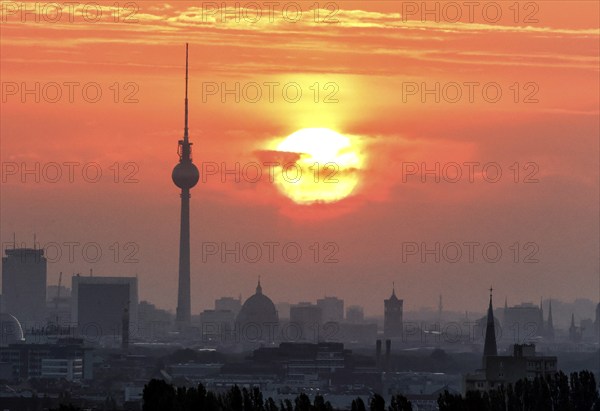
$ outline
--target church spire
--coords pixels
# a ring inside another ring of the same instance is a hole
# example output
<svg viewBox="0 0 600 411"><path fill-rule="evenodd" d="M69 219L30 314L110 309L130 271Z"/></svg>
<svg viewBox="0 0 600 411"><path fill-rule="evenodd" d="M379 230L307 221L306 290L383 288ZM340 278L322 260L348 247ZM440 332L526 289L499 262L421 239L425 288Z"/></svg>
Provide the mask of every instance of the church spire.
<svg viewBox="0 0 600 411"><path fill-rule="evenodd" d="M487 315L487 320L486 329L484 350L483 357L483 367L486 368L486 358L490 356L497 356L497 349L495 333L495 328L493 310L492 300L492 296L493 288L490 287L490 294L489 305Z"/></svg>
<svg viewBox="0 0 600 411"><path fill-rule="evenodd" d="M262 289L260 281L260 276L258 276L258 281L256 289L256 294L262 294Z"/></svg>

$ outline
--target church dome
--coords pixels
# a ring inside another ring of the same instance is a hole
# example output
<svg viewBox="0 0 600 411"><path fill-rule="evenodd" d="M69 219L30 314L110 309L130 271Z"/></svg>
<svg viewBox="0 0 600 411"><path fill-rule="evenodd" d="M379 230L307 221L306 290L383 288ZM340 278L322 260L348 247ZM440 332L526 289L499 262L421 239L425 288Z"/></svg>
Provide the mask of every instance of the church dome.
<svg viewBox="0 0 600 411"><path fill-rule="evenodd" d="M6 347L10 344L23 341L23 333L21 325L17 319L13 316L7 313L0 313L0 346Z"/></svg>
<svg viewBox="0 0 600 411"><path fill-rule="evenodd" d="M255 294L248 298L244 303L237 317L237 322L242 339L246 341L273 341L275 334L275 330L278 324L278 315L274 304L271 299L262 293L262 288L259 280Z"/></svg>

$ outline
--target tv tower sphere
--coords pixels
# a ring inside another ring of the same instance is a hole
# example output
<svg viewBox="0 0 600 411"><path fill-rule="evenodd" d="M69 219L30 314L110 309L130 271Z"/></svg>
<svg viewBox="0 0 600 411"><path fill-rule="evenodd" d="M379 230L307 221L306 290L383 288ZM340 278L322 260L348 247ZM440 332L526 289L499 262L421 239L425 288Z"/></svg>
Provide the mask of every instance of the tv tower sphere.
<svg viewBox="0 0 600 411"><path fill-rule="evenodd" d="M195 164L191 162L181 162L176 165L173 170L172 175L172 180L176 186L182 189L189 189L195 186L199 180L199 171Z"/></svg>

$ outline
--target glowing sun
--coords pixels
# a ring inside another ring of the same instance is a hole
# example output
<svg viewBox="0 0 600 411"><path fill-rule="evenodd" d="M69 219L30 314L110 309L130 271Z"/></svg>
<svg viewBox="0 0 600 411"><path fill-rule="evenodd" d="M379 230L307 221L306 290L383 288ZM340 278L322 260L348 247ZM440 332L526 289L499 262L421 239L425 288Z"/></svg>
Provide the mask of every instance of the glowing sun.
<svg viewBox="0 0 600 411"><path fill-rule="evenodd" d="M275 171L274 181L278 189L285 195L298 204L327 203L335 202L347 197L355 190L359 181L358 172L362 165L362 160L359 153L358 141L353 136L346 136L326 128L305 128L295 132L276 144L276 151L293 154L294 161L283 162Z"/></svg>

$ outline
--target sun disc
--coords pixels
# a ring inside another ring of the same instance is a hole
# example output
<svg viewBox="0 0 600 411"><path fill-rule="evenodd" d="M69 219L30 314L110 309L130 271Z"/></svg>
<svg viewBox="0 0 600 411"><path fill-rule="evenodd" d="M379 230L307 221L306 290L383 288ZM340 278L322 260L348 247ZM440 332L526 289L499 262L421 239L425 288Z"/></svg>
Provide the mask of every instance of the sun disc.
<svg viewBox="0 0 600 411"><path fill-rule="evenodd" d="M335 202L347 197L353 192L358 184L358 171L361 167L362 163L358 148L358 142L351 136L346 136L327 128L306 128L294 132L277 144L276 151L298 154L298 159L292 164L283 164L275 174L275 182L278 190L298 204L329 203Z"/></svg>

